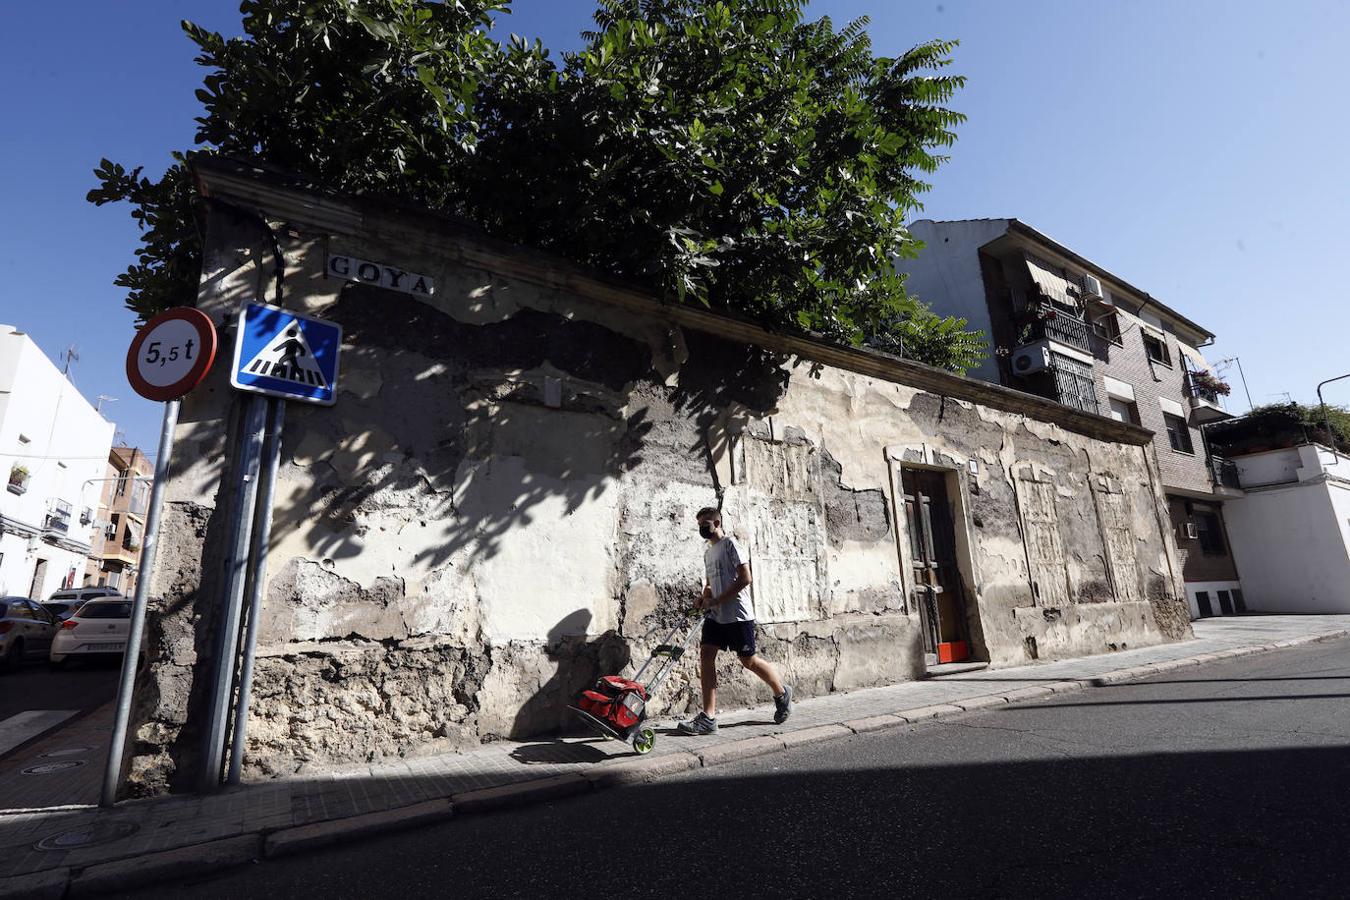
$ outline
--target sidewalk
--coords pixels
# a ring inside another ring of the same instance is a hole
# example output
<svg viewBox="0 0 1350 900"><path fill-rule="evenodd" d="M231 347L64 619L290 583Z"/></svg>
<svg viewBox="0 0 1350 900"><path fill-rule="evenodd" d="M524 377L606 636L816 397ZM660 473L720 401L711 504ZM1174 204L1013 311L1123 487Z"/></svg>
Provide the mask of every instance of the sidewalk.
<svg viewBox="0 0 1350 900"><path fill-rule="evenodd" d="M1143 677L1220 658L1266 651L1350 634L1350 616L1248 617L1196 621L1196 640L1081 659L965 674L801 700L787 726L773 726L766 707L722 715L720 735L693 739L668 733L671 722L656 722L659 736L653 753L641 758L617 742L582 739L498 743L470 752L353 767L319 776L252 784L205 797L183 796L124 803L111 811L85 807L0 814L0 897L86 895L296 852L345 839L513 805L522 805L767 753L810 742Z"/></svg>

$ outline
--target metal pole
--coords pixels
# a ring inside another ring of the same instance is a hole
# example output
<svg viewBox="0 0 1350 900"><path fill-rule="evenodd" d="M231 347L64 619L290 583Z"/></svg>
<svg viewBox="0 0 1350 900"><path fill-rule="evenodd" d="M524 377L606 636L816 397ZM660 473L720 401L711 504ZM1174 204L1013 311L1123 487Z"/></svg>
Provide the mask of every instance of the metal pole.
<svg viewBox="0 0 1350 900"><path fill-rule="evenodd" d="M1331 429L1329 421L1329 414L1322 393L1322 389L1326 384L1345 379L1350 377L1350 373L1323 381L1317 385L1317 393L1322 414L1324 427L1326 429L1328 442L1333 452L1333 457L1339 464L1339 456L1336 444L1336 435Z"/></svg>
<svg viewBox="0 0 1350 900"><path fill-rule="evenodd" d="M220 618L216 665L200 785L202 793L213 792L220 784L225 740L239 639L238 632L244 588L246 566L253 521L266 403L262 397L254 395L247 401L244 426L240 438L236 477L234 519L232 523L226 588Z"/></svg>
<svg viewBox="0 0 1350 900"><path fill-rule="evenodd" d="M1237 364L1244 388L1244 392L1248 400L1249 406L1249 413L1254 409L1254 405L1252 401L1249 389L1245 377L1245 372L1243 371L1239 357L1234 357L1234 360Z"/></svg>
<svg viewBox="0 0 1350 900"><path fill-rule="evenodd" d="M258 488L259 492L253 526L253 549L246 593L247 615L246 630L242 651L231 749L226 782L231 785L240 783L245 748L251 687L263 594L265 589L276 475L280 460L282 428L284 424L285 400L269 399L270 413L267 428L267 444Z"/></svg>
<svg viewBox="0 0 1350 900"><path fill-rule="evenodd" d="M127 733L136 672L138 666L150 577L155 561L162 502L179 410L179 400L175 399L165 403L154 476L142 545L140 573L134 594L126 647L121 669L115 717L99 804L108 808L115 803Z"/></svg>

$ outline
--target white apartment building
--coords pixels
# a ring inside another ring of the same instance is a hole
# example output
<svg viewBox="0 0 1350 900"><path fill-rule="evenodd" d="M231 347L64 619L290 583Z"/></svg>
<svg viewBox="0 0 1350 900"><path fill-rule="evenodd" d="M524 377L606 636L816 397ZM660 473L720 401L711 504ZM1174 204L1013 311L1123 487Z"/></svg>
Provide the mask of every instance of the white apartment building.
<svg viewBox="0 0 1350 900"><path fill-rule="evenodd" d="M0 324L0 478L5 479L5 490L0 493L0 595L22 595L41 600L62 587L83 584L114 429L28 336L13 326Z"/></svg>

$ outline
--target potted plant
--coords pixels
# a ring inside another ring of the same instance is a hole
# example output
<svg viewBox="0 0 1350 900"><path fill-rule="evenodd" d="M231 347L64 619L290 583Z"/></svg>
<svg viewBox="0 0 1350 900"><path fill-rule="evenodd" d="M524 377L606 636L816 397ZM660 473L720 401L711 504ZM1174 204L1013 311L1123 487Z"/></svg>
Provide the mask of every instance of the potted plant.
<svg viewBox="0 0 1350 900"><path fill-rule="evenodd" d="M1192 374L1192 380L1196 387L1201 390L1219 395L1226 396L1231 393L1231 387L1219 377L1208 371L1201 371Z"/></svg>
<svg viewBox="0 0 1350 900"><path fill-rule="evenodd" d="M24 466L20 464L16 464L12 466L9 476L7 488L13 493L21 494L26 491L29 478L29 470Z"/></svg>

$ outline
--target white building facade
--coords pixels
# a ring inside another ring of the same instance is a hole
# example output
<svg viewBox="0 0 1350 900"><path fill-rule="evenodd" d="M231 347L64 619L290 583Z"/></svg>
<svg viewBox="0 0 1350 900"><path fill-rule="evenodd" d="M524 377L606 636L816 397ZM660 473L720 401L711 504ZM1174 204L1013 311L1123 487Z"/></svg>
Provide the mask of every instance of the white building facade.
<svg viewBox="0 0 1350 900"><path fill-rule="evenodd" d="M1246 495L1226 502L1225 510L1230 538L1237 556L1260 563L1244 567L1242 582L1248 609L1264 613L1350 613L1350 457L1314 443L1233 457Z"/></svg>
<svg viewBox="0 0 1350 900"><path fill-rule="evenodd" d="M5 490L0 493L0 595L20 595L43 600L59 588L83 584L102 484L114 430L32 340L13 326L0 324L0 474L5 480Z"/></svg>

